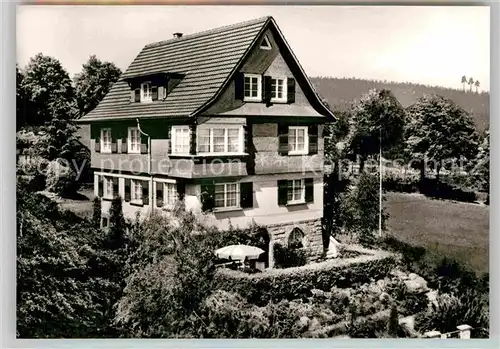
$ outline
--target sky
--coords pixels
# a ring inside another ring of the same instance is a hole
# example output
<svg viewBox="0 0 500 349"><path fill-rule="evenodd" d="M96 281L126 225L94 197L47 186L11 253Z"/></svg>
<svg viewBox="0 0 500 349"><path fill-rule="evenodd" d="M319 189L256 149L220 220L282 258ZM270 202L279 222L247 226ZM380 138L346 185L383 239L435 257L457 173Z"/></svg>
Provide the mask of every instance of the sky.
<svg viewBox="0 0 500 349"><path fill-rule="evenodd" d="M489 8L485 6L422 6L416 7L400 6L45 6L22 5L17 8L17 62L23 68L31 57L40 52L57 58L72 76L80 71L90 55L94 54L100 59L114 63L124 71L146 44L171 38L174 31L188 34L269 15L273 16L308 76L351 77L427 84L461 89L461 77L465 75L481 82L480 90L489 90L490 80L490 19Z"/></svg>

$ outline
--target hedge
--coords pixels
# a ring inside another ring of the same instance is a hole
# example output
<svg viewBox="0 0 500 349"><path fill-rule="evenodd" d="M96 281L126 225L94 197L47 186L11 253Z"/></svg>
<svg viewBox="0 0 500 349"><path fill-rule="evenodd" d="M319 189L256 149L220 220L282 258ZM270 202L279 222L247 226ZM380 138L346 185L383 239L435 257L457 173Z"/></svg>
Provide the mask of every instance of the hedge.
<svg viewBox="0 0 500 349"><path fill-rule="evenodd" d="M245 296L251 304L264 305L273 300L283 300L305 299L311 296L311 289L319 289L323 291L330 291L332 287L346 288L356 286L386 277L396 265L396 261L392 254L384 251L377 251L374 255L366 255L350 259L336 259L318 263L284 269L270 269L265 272L256 274L246 274L238 271L219 269L215 276L215 288L238 293Z"/></svg>

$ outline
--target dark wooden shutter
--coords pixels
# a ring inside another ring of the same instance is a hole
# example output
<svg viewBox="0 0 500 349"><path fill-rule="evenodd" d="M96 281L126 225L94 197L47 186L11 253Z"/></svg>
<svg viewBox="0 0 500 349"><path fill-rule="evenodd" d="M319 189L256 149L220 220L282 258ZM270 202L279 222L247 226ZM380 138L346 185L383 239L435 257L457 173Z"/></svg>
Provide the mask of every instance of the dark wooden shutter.
<svg viewBox="0 0 500 349"><path fill-rule="evenodd" d="M148 205L149 203L149 181L142 181L143 201L143 205Z"/></svg>
<svg viewBox="0 0 500 349"><path fill-rule="evenodd" d="M128 202L131 200L131 180L127 178L125 178L125 185L124 189L125 189L124 195L124 199L127 203Z"/></svg>
<svg viewBox="0 0 500 349"><path fill-rule="evenodd" d="M153 101L158 100L158 87L156 86L152 86L152 99Z"/></svg>
<svg viewBox="0 0 500 349"><path fill-rule="evenodd" d="M310 155L319 153L318 152L318 125L310 125L308 128L308 135L309 149L309 153Z"/></svg>
<svg viewBox="0 0 500 349"><path fill-rule="evenodd" d="M111 152L113 153L117 153L117 141L118 140L114 139L114 142L111 143Z"/></svg>
<svg viewBox="0 0 500 349"><path fill-rule="evenodd" d="M113 177L112 179L113 185L113 197L118 197L119 195L119 179L117 177Z"/></svg>
<svg viewBox="0 0 500 349"><path fill-rule="evenodd" d="M202 209L204 212L212 210L215 206L215 199L214 201L215 193L215 185L212 183L205 183L201 185L201 197Z"/></svg>
<svg viewBox="0 0 500 349"><path fill-rule="evenodd" d="M163 204L164 192L164 183L161 183L157 182L156 185L156 203L157 207L163 207L164 203Z"/></svg>
<svg viewBox="0 0 500 349"><path fill-rule="evenodd" d="M190 143L190 148L189 153L192 155L196 154L196 135L197 129L196 124L191 124L189 127L190 133L189 131Z"/></svg>
<svg viewBox="0 0 500 349"><path fill-rule="evenodd" d="M290 103L294 103L295 101L295 79L293 78L287 78L287 102Z"/></svg>
<svg viewBox="0 0 500 349"><path fill-rule="evenodd" d="M134 98L135 102L140 102L140 88L136 88L135 91L135 100Z"/></svg>
<svg viewBox="0 0 500 349"><path fill-rule="evenodd" d="M148 153L148 137L141 134L141 146L140 151L141 149L141 154L144 154Z"/></svg>
<svg viewBox="0 0 500 349"><path fill-rule="evenodd" d="M249 154L250 152L250 146L252 141L251 137L252 131L252 125L250 124L248 124L248 120L247 119L247 124L243 126L243 136L244 146L243 148L245 153Z"/></svg>
<svg viewBox="0 0 500 349"><path fill-rule="evenodd" d="M241 208L249 208L253 207L253 183L251 182L248 182L244 183L240 183L240 204Z"/></svg>
<svg viewBox="0 0 500 349"><path fill-rule="evenodd" d="M128 139L126 138L122 138L121 143L121 153L127 153L128 151Z"/></svg>
<svg viewBox="0 0 500 349"><path fill-rule="evenodd" d="M288 125L280 124L278 124L278 130L279 146L278 153L281 155L288 155L289 149L289 145L288 136L289 132L288 129Z"/></svg>
<svg viewBox="0 0 500 349"><path fill-rule="evenodd" d="M181 180L182 181L177 181L176 185L177 195L179 200L180 200L184 199L186 186L185 187L185 182Z"/></svg>
<svg viewBox="0 0 500 349"><path fill-rule="evenodd" d="M313 178L307 178L304 180L305 184L305 200L307 203L311 203L314 202L314 183Z"/></svg>
<svg viewBox="0 0 500 349"><path fill-rule="evenodd" d="M244 74L240 72L239 71L236 75L235 80L235 99L238 100L243 100L244 98Z"/></svg>
<svg viewBox="0 0 500 349"><path fill-rule="evenodd" d="M287 191L288 187L287 184L287 180L278 180L278 205L282 206L287 204Z"/></svg>
<svg viewBox="0 0 500 349"><path fill-rule="evenodd" d="M100 138L96 138L95 141L95 143L94 148L95 152L100 152Z"/></svg>
<svg viewBox="0 0 500 349"><path fill-rule="evenodd" d="M103 176L100 176L99 174L98 179L98 197L103 197Z"/></svg>
<svg viewBox="0 0 500 349"><path fill-rule="evenodd" d="M262 80L262 94L263 102L267 104L269 104L271 100L271 95L272 91L271 84L272 77L270 76L264 76Z"/></svg>

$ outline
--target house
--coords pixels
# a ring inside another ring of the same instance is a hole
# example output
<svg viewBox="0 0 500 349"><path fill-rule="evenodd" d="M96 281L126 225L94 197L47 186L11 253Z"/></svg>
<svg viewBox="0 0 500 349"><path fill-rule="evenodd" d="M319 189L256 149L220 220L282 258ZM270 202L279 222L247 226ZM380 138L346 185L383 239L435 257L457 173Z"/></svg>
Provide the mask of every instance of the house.
<svg viewBox="0 0 500 349"><path fill-rule="evenodd" d="M243 227L253 221L266 227L271 241L301 240L316 255L322 252L321 221L323 210L323 124L335 116L321 101L272 17L258 19L190 35L175 34L173 39L146 45L96 108L78 121L90 125L91 164L95 171L95 194L102 198L103 215L107 215L111 199L117 195L122 196L125 216L134 217L137 211L143 216L154 210L169 210L180 196L188 210L209 211L218 226L224 229L230 225Z"/></svg>

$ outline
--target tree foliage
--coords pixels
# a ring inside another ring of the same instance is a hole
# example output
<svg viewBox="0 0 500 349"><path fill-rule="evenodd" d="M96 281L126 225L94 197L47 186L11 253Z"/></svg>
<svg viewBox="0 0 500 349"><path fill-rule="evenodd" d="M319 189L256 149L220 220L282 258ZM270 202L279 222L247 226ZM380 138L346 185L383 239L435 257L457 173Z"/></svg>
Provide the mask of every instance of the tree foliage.
<svg viewBox="0 0 500 349"><path fill-rule="evenodd" d="M82 71L75 76L74 78L76 102L80 115L84 115L93 110L109 91L111 87L119 78L122 72L114 63L99 60L95 55L92 55L86 63L82 67Z"/></svg>
<svg viewBox="0 0 500 349"><path fill-rule="evenodd" d="M350 155L358 155L360 158L360 170L363 170L364 162L368 156L379 153L380 146L384 152L390 149L402 141L405 122L405 111L399 102L389 90L384 89L382 90L372 90L368 93L362 96L359 102L355 103L352 110L352 118L351 131L346 142Z"/></svg>
<svg viewBox="0 0 500 349"><path fill-rule="evenodd" d="M19 88L26 92L27 101L26 122L29 125L42 125L46 122L50 121L55 115L70 114L74 113L74 91L71 80L67 72L58 60L40 53L31 58L23 72L23 78Z"/></svg>
<svg viewBox="0 0 500 349"><path fill-rule="evenodd" d="M486 192L489 192L490 182L490 175L489 171L490 165L490 133L488 129L484 134L483 140L480 146L474 162L474 166L472 170L472 175L474 179L475 183L479 190Z"/></svg>
<svg viewBox="0 0 500 349"><path fill-rule="evenodd" d="M429 95L421 98L414 104L407 109L408 117L406 148L412 159L418 159L422 163L430 161L434 162L437 166L438 172L443 164L450 164L453 162L457 162L462 158L469 160L473 159L477 153L478 139L478 135L473 122L469 115L461 108L452 101L437 95Z"/></svg>

